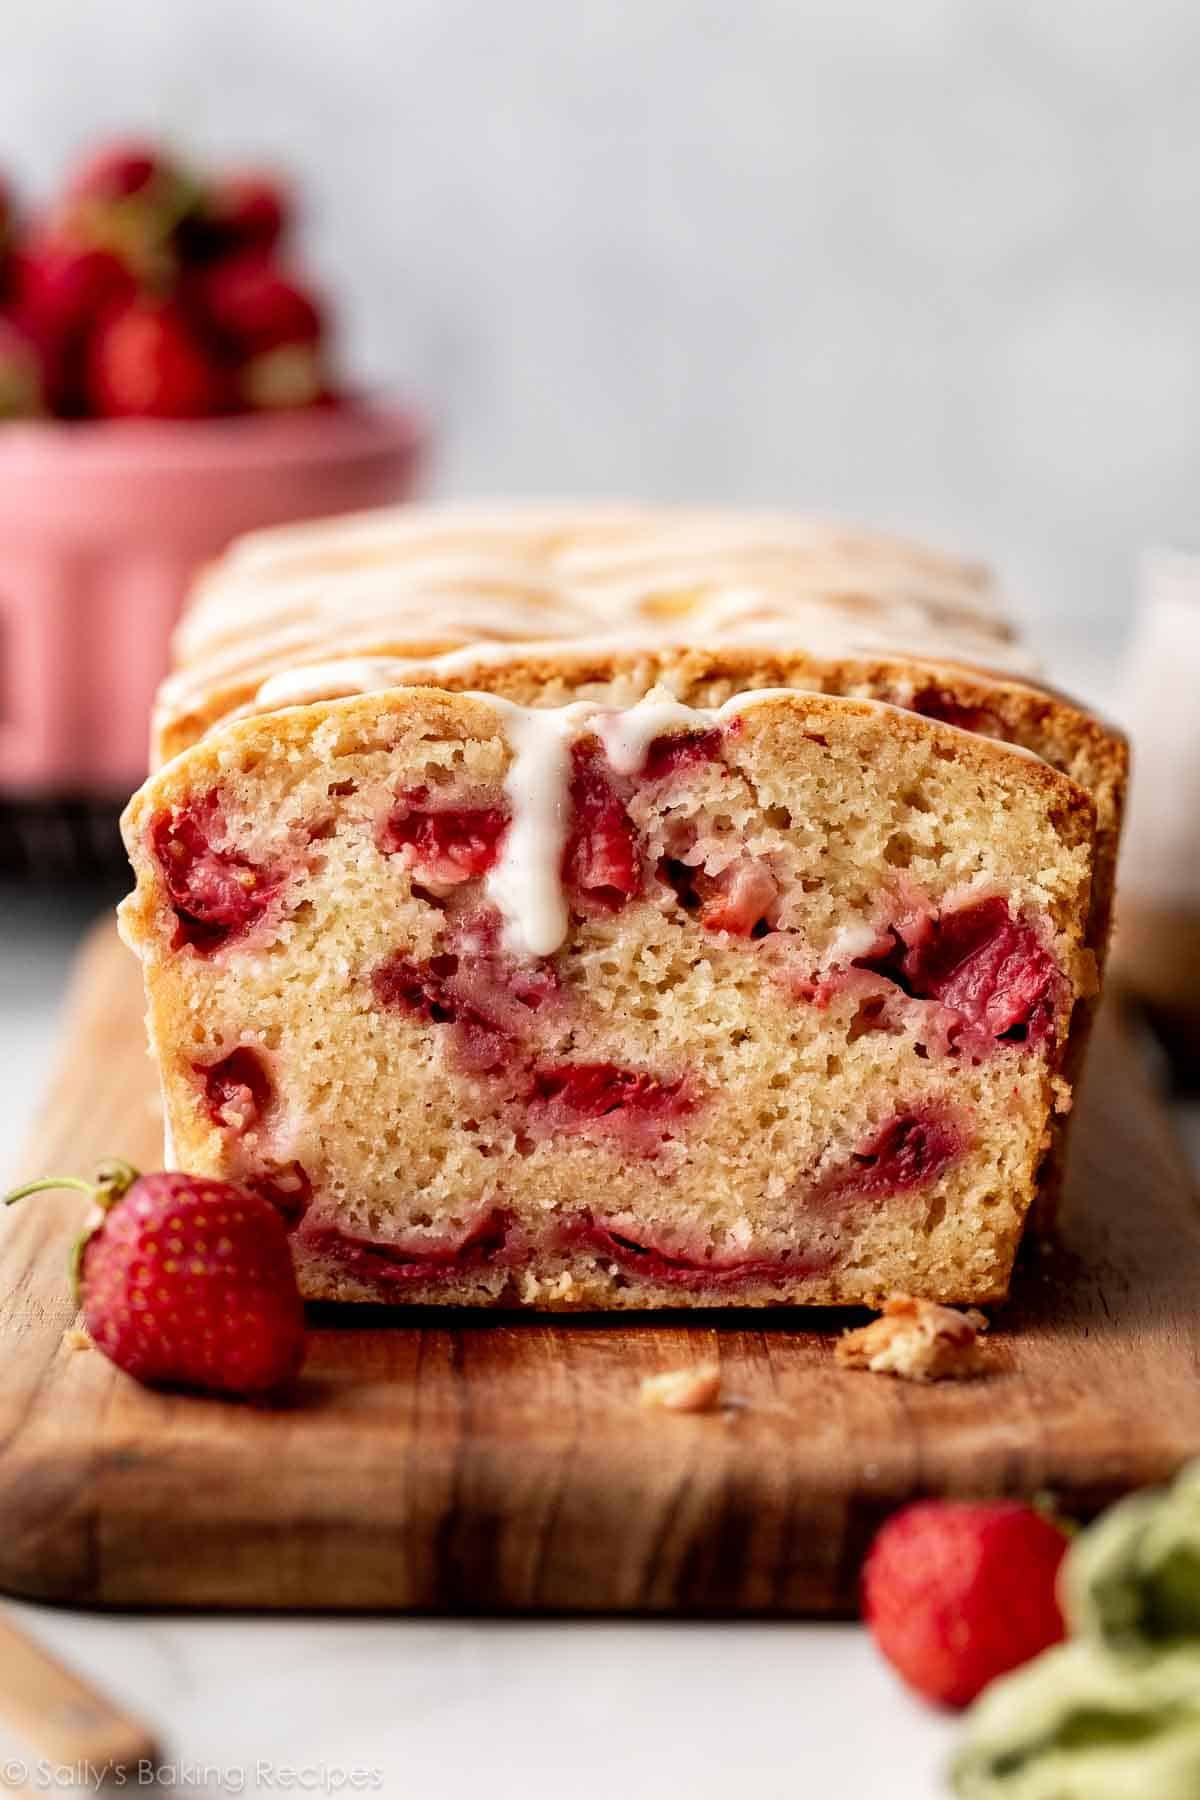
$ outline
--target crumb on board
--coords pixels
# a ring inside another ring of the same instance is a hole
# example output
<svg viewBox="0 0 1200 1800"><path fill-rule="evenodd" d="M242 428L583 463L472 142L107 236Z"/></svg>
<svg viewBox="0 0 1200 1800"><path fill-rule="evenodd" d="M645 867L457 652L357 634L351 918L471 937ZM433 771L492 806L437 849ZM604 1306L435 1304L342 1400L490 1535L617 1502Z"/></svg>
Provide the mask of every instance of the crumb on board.
<svg viewBox="0 0 1200 1800"><path fill-rule="evenodd" d="M71 1327L64 1333L63 1340L64 1347L70 1351L91 1350L94 1346L93 1341L87 1331L80 1327Z"/></svg>
<svg viewBox="0 0 1200 1800"><path fill-rule="evenodd" d="M885 1302L881 1316L867 1325L844 1333L835 1346L836 1361L843 1367L866 1370L921 1382L964 1378L980 1374L985 1366L978 1340L988 1320L976 1309L959 1310L898 1293Z"/></svg>
<svg viewBox="0 0 1200 1800"><path fill-rule="evenodd" d="M699 1412L712 1410L719 1402L721 1391L721 1375L717 1363L706 1363L690 1368L667 1371L643 1378L640 1388L640 1401L643 1406L683 1412Z"/></svg>

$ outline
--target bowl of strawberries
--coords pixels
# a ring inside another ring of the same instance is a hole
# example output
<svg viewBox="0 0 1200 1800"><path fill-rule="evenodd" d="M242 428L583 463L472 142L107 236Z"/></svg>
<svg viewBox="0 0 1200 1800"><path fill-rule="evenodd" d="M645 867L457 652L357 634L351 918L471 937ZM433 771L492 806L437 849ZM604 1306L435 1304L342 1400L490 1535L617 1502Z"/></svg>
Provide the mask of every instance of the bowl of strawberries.
<svg viewBox="0 0 1200 1800"><path fill-rule="evenodd" d="M145 773L147 718L181 600L196 570L245 530L404 500L414 490L426 448L423 426L409 409L344 388L335 369L328 307L290 258L294 205L285 185L254 172L198 173L155 145L122 141L84 158L47 211L28 218L0 191L0 796L6 804L45 804L48 797L120 797Z"/></svg>

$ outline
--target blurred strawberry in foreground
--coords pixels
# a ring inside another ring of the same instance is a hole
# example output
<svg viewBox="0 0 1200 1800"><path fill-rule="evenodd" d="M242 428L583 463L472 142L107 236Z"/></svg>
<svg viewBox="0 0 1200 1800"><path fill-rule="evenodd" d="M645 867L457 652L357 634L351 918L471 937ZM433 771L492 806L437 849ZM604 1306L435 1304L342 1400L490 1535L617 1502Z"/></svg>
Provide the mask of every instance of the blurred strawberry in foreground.
<svg viewBox="0 0 1200 1800"><path fill-rule="evenodd" d="M70 1187L91 1195L97 1211L75 1253L76 1282L87 1328L97 1347L125 1372L147 1385L179 1387L248 1398L272 1392L296 1375L304 1356L304 1319L285 1224L279 1211L263 1196L228 1183L176 1172L138 1173L127 1164L115 1162L102 1168L95 1185L74 1178L48 1179L26 1185L6 1197L10 1203L47 1188Z"/></svg>
<svg viewBox="0 0 1200 1800"><path fill-rule="evenodd" d="M290 193L276 177L249 170L198 177L157 144L132 139L109 143L79 162L38 224L23 228L9 189L0 181L0 306L38 360L38 379L31 384L6 373L19 362L14 344L0 357L0 417L28 416L45 409L59 416L188 418L223 412L306 406L333 398L324 307L277 258L294 219Z"/></svg>
<svg viewBox="0 0 1200 1800"><path fill-rule="evenodd" d="M965 1707L995 1678L1017 1667L1064 1638L1065 1629L1056 1594L1056 1574L1069 1543L1065 1531L1028 1505L1016 1502L953 1502L932 1500L913 1504L896 1513L881 1529L863 1566L862 1613L881 1651L910 1686L928 1699L953 1707Z"/></svg>
<svg viewBox="0 0 1200 1800"><path fill-rule="evenodd" d="M186 314L174 302L138 298L100 322L89 346L86 373L86 394L91 412L108 417L178 419L208 416L223 409L228 390L224 369L193 328Z"/></svg>

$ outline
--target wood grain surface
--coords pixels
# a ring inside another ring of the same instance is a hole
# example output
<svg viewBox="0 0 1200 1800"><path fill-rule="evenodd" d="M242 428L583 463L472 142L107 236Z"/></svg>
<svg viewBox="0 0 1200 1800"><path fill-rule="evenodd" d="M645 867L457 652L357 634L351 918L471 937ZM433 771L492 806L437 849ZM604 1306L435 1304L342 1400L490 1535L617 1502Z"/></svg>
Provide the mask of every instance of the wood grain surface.
<svg viewBox="0 0 1200 1800"><path fill-rule="evenodd" d="M862 1552L886 1511L913 1495L1054 1492L1069 1511L1089 1512L1132 1485L1160 1479L1200 1449L1200 1225L1195 1193L1166 1123L1110 1021L1099 1031L1077 1128L1059 1244L1030 1256L988 1340L989 1373L978 1381L924 1388L834 1367L831 1344L850 1316L812 1313L546 1319L368 1309L317 1310L306 1372L288 1404L268 1409L146 1392L73 1340L65 1257L84 1203L76 1196L43 1195L0 1217L0 1588L80 1605L791 1615L850 1611ZM106 1151L156 1165L159 1123L151 1068L143 1052L137 968L104 925L83 953L65 1026L61 1063L20 1173L88 1169ZM672 1415L639 1406L642 1375L719 1358L730 1406L709 1415Z"/></svg>

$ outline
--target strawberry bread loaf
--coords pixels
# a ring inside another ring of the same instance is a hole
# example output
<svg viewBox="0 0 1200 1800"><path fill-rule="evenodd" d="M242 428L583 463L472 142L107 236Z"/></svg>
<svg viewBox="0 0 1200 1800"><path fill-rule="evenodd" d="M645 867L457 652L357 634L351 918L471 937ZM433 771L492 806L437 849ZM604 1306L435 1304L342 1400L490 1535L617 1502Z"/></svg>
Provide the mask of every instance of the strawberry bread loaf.
<svg viewBox="0 0 1200 1800"><path fill-rule="evenodd" d="M961 1303L1002 1297L1027 1214L1053 1167L1105 941L1124 773L1124 745L1100 723L1021 672L982 576L909 546L779 521L613 509L587 514L357 521L252 539L208 579L185 623L159 719L168 756L129 806L124 829L138 884L121 911L123 933L142 959L174 1162L267 1193L287 1214L302 1287L310 1298L575 1307L871 1302L895 1291ZM582 569L620 568L620 606L608 588L608 631L580 624ZM542 599L522 613L514 561L541 562ZM691 635L697 593L739 625ZM369 563L373 592L361 630L354 595ZM971 667L983 639L1008 672ZM462 570L475 555L491 570L475 592ZM343 598L342 635L320 590Z"/></svg>

